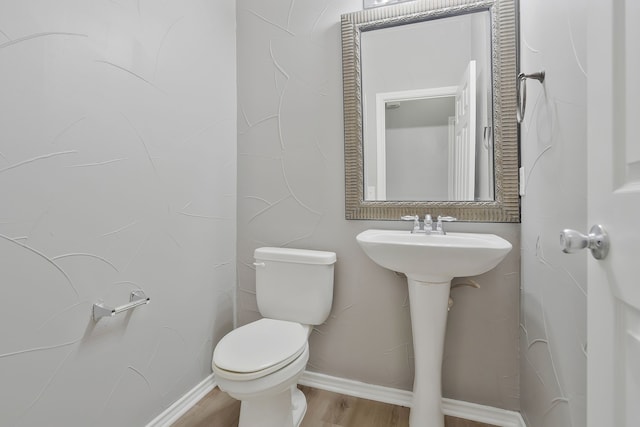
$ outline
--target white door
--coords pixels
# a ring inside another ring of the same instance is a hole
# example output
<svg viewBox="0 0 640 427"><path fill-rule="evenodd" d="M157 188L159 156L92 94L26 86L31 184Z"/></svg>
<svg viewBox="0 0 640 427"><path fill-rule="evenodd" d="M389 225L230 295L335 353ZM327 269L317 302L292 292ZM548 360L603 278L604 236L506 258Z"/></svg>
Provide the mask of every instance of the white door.
<svg viewBox="0 0 640 427"><path fill-rule="evenodd" d="M590 224L602 224L609 233L611 245L608 257L600 262L589 257L588 270L588 427L640 427L640 134L637 129L640 119L640 82L637 77L640 67L640 0L590 0L588 12L588 187L589 191L588 216Z"/></svg>
<svg viewBox="0 0 640 427"><path fill-rule="evenodd" d="M453 144L449 151L449 179L450 185L449 200L474 200L475 185L476 125L476 60L471 60L461 79L455 96L455 124Z"/></svg>

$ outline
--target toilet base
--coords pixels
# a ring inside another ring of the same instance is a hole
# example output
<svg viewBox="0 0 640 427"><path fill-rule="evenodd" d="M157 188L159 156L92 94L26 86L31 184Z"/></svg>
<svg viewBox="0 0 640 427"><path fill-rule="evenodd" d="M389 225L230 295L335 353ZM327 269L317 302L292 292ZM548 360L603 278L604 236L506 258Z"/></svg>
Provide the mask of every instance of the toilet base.
<svg viewBox="0 0 640 427"><path fill-rule="evenodd" d="M239 423L239 427L299 427L306 412L307 406L306 399L303 393L294 385L280 393L258 398L242 401L241 406Z"/></svg>
<svg viewBox="0 0 640 427"><path fill-rule="evenodd" d="M299 427L306 413L307 407L307 403L306 398L302 391L297 388L296 386L292 386L291 392L291 396L293 415L293 423L294 427Z"/></svg>

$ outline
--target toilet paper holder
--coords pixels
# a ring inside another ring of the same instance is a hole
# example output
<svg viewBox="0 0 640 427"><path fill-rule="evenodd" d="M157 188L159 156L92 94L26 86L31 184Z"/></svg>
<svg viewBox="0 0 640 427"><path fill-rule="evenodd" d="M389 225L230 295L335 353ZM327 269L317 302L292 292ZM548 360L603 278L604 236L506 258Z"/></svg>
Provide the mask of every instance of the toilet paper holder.
<svg viewBox="0 0 640 427"><path fill-rule="evenodd" d="M130 295L130 302L121 306L113 307L108 306L101 302L93 304L93 319L96 323L101 317L111 317L139 306L147 304L151 301L142 290L133 290Z"/></svg>

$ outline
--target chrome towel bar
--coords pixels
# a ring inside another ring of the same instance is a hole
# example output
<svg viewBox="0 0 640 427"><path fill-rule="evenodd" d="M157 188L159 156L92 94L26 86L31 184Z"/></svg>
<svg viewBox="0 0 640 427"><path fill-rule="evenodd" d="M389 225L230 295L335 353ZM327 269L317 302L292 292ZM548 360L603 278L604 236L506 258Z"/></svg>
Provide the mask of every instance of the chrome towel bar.
<svg viewBox="0 0 640 427"><path fill-rule="evenodd" d="M517 79L516 96L517 94L517 119L518 123L522 123L524 119L526 104L526 79L533 79L537 80L541 83L543 83L545 78L545 71L541 71L534 73L528 74L522 73L518 74Z"/></svg>
<svg viewBox="0 0 640 427"><path fill-rule="evenodd" d="M110 307L103 304L105 303L93 303L93 320L96 321L103 317L110 317L141 305L147 304L151 301L142 290L136 290L131 292L130 297L130 303L116 307Z"/></svg>

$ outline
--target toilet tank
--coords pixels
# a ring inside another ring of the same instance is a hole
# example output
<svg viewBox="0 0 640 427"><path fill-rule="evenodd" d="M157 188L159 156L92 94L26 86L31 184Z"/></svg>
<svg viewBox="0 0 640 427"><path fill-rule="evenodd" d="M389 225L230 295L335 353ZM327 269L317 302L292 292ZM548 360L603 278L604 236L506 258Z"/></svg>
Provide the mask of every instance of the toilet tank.
<svg viewBox="0 0 640 427"><path fill-rule="evenodd" d="M332 306L334 277L334 265L336 261L336 254L332 252L298 249L265 247L256 249L254 253L256 269L256 294L259 311L264 317L281 320L287 320L309 325L315 325L322 324L328 317Z"/></svg>

